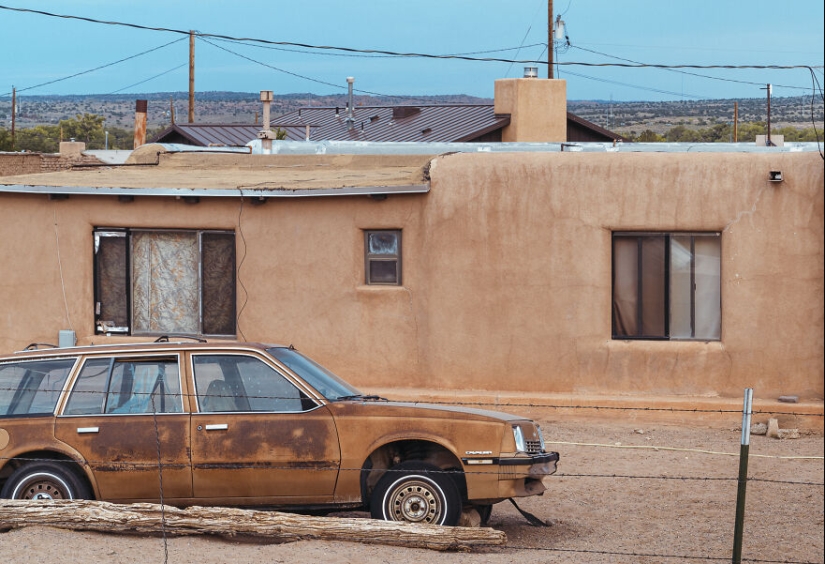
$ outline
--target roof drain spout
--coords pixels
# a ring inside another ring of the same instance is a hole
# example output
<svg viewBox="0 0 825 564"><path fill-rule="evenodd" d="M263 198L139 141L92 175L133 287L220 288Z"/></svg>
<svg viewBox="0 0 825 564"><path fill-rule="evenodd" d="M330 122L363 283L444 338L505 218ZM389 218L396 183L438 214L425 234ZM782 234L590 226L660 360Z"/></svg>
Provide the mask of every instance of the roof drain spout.
<svg viewBox="0 0 825 564"><path fill-rule="evenodd" d="M347 77L346 80L348 84L348 105L347 116L346 120L348 125L348 129L354 129L354 120L353 95L353 91L354 77Z"/></svg>

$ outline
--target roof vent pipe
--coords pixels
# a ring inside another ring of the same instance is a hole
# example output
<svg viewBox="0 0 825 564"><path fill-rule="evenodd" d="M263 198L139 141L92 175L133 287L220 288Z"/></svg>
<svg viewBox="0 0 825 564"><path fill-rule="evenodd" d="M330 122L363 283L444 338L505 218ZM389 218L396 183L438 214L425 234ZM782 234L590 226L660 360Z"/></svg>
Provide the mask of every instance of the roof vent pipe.
<svg viewBox="0 0 825 564"><path fill-rule="evenodd" d="M271 103L273 99L273 92L271 91L262 90L260 93L260 100L263 104L263 129L258 132L258 138L261 139L262 145L262 150L263 154L271 154L272 150L272 141L275 137L271 130L271 121L270 117L271 107Z"/></svg>
<svg viewBox="0 0 825 564"><path fill-rule="evenodd" d="M348 123L348 128L351 129L354 127L354 120L353 97L353 91L354 77L347 77L346 80L348 84L348 110L346 119Z"/></svg>
<svg viewBox="0 0 825 564"><path fill-rule="evenodd" d="M524 73L523 77L526 78L536 78L538 75L538 68L536 67L524 67Z"/></svg>

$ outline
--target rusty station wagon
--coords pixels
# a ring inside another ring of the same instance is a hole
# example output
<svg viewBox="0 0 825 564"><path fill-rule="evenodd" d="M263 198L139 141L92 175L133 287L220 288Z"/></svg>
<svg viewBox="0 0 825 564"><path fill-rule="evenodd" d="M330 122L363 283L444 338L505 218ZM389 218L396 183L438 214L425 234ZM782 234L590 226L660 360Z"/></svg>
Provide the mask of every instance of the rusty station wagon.
<svg viewBox="0 0 825 564"><path fill-rule="evenodd" d="M559 453L546 451L540 428L531 420L496 412L439 405L394 402L363 394L292 347L232 342L169 342L169 338L154 343L26 350L0 359L0 497L16 499L95 499L116 502L162 502L182 507L195 504L303 509L308 510L366 508L377 519L455 525L464 509L476 508L485 520L495 502L544 493L543 478L555 472Z"/></svg>

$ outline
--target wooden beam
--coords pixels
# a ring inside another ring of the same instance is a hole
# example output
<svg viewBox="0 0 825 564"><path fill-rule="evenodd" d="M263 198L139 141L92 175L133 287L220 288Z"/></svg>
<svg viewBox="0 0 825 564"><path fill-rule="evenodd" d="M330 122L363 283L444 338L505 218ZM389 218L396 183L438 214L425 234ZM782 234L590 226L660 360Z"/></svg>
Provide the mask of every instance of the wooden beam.
<svg viewBox="0 0 825 564"><path fill-rule="evenodd" d="M260 536L272 541L285 542L314 539L357 542L439 550L467 550L473 547L504 545L506 541L505 533L491 528L469 527L452 527L382 521L370 519L307 516L281 512L250 510L222 507L191 507L184 509L145 503L123 505L106 502L82 500L28 501L0 499L0 526L7 529L39 525L73 530L100 531L111 533L164 533L175 536L179 535Z"/></svg>

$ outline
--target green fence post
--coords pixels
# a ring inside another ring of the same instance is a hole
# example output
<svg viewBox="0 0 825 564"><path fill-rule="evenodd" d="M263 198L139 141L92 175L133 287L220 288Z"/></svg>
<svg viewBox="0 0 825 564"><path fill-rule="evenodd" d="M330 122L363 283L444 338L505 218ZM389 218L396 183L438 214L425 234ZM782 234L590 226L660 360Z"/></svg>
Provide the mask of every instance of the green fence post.
<svg viewBox="0 0 825 564"><path fill-rule="evenodd" d="M732 560L732 564L741 564L742 542L745 506L747 475L750 431L751 423L753 388L745 388L742 426L738 483L733 551Z"/></svg>

